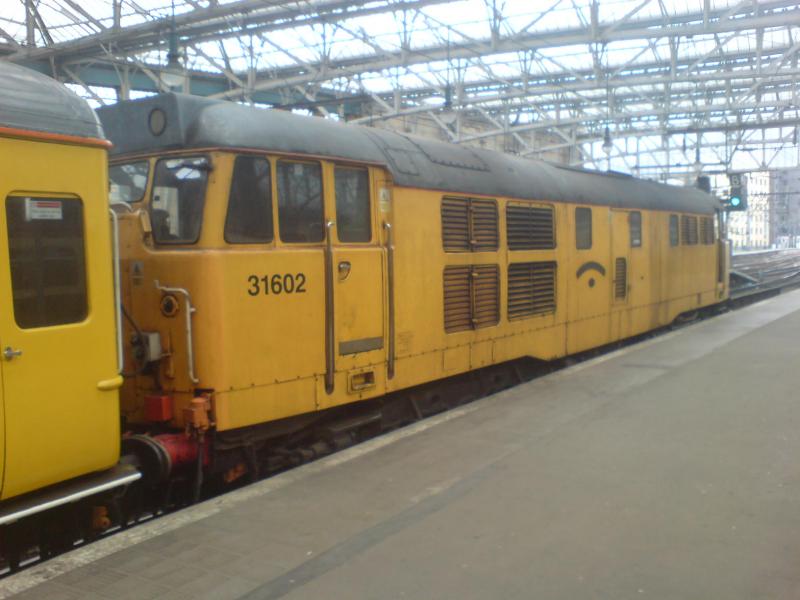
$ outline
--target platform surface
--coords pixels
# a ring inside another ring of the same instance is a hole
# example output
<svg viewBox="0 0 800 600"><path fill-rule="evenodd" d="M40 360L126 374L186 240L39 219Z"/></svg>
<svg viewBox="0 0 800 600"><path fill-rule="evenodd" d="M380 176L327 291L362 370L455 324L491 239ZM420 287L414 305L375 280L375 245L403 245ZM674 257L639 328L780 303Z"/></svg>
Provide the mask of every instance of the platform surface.
<svg viewBox="0 0 800 600"><path fill-rule="evenodd" d="M732 599L800 598L800 292L792 292L561 371L193 508L114 537L1 582L3 596L22 589L18 600L125 598L200 599L441 599Z"/></svg>

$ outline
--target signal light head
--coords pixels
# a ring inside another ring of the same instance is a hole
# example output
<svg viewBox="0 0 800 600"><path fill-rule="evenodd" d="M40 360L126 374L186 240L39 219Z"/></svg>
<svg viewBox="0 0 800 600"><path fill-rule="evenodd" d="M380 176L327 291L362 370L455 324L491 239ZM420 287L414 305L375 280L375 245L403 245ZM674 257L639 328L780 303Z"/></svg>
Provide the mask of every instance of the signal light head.
<svg viewBox="0 0 800 600"><path fill-rule="evenodd" d="M741 199L738 197L733 196L730 200L730 204L734 207L738 207L741 203Z"/></svg>

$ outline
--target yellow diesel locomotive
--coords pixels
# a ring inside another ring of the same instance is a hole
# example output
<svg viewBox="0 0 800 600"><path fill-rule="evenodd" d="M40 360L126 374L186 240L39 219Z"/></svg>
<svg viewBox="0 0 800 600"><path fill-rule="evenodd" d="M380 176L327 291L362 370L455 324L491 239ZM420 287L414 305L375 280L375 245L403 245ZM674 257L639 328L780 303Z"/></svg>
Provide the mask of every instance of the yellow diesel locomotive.
<svg viewBox="0 0 800 600"><path fill-rule="evenodd" d="M84 506L80 501L139 479L134 468L118 465L120 442L118 389L121 385L115 318L115 289L112 274L112 233L107 195L107 142L96 116L88 104L52 79L12 64L0 62L0 203L0 292L3 308L0 321L0 526L62 505L86 509L90 528L94 499ZM10 545L7 531L1 540L4 546Z"/></svg>
<svg viewBox="0 0 800 600"><path fill-rule="evenodd" d="M500 379L524 358L550 361L668 325L678 317L719 304L728 297L728 249L719 232L719 203L708 193L611 174L593 173L395 133L195 97L170 94L103 107L98 114L113 144L110 177L112 198L127 205L121 213L123 302L127 313L125 383L120 404L129 434L124 441L150 479L163 481L183 471L198 495L204 473L229 481L346 445L368 430L407 420L448 402L438 382L478 371Z"/></svg>

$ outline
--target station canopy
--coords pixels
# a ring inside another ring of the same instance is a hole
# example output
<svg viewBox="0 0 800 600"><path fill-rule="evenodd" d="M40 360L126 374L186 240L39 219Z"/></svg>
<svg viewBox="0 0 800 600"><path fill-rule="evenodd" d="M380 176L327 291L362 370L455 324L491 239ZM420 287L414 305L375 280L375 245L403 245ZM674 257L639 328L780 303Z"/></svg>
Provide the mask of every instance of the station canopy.
<svg viewBox="0 0 800 600"><path fill-rule="evenodd" d="M733 169L766 169L797 164L800 25L797 0L294 0L7 0L0 16L0 57L54 76L97 105L171 89L432 136L457 143L485 146L520 155L662 179L685 178Z"/></svg>

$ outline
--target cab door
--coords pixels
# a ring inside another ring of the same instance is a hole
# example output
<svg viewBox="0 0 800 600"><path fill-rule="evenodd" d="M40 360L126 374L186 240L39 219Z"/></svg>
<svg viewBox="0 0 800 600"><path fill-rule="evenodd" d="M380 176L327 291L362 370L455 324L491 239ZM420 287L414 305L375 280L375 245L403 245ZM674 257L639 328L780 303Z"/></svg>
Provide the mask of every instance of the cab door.
<svg viewBox="0 0 800 600"><path fill-rule="evenodd" d="M630 227L629 223L631 212L617 210L611 210L610 227L611 250L610 263L612 271L610 327L610 339L614 340L626 337L629 325L627 321L627 310L630 293Z"/></svg>
<svg viewBox="0 0 800 600"><path fill-rule="evenodd" d="M0 357L5 425L5 468L2 493L3 499L113 465L117 460L119 427L117 389L122 379L116 376L110 242L107 209L99 196L94 206L77 196L54 194L11 194L0 198L0 328Z"/></svg>
<svg viewBox="0 0 800 600"><path fill-rule="evenodd" d="M375 222L373 173L369 167L342 165L333 165L333 226L329 228L332 247L332 280L334 307L334 339L336 403L345 402L381 393L385 386L386 341L384 329L384 254Z"/></svg>

